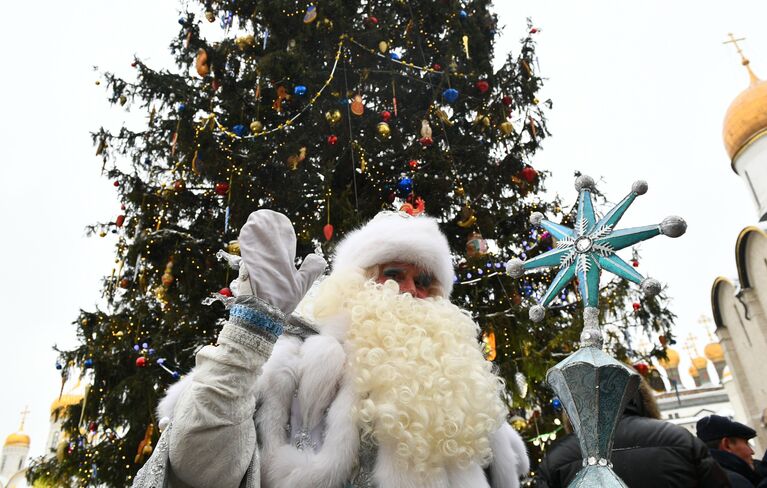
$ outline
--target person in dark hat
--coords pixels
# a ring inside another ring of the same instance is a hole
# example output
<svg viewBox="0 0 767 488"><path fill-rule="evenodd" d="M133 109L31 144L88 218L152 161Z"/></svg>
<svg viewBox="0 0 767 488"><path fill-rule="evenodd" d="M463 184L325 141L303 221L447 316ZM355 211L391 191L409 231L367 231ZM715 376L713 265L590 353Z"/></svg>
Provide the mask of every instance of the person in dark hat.
<svg viewBox="0 0 767 488"><path fill-rule="evenodd" d="M743 424L722 416L711 415L702 418L696 423L697 436L706 443L712 456L726 472L733 488L745 488L757 486L763 478L755 469L752 457L754 452L748 441L756 436L755 430Z"/></svg>

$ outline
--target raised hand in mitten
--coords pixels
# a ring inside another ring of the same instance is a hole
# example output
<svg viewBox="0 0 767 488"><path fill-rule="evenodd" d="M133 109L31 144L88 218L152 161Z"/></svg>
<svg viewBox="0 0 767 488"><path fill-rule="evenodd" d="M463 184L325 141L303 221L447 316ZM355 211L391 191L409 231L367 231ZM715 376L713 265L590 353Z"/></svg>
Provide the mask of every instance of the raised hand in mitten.
<svg viewBox="0 0 767 488"><path fill-rule="evenodd" d="M251 213L246 223L242 228L239 235L239 241L242 260L240 274L242 291L246 291L245 280L254 295L287 314L292 313L300 301L308 291L312 284L323 272L327 264L323 258L316 254L309 254L303 261L299 269L295 268L296 248L296 236L291 222L286 216L275 211L263 209ZM243 272L247 274L247 278L243 277Z"/></svg>

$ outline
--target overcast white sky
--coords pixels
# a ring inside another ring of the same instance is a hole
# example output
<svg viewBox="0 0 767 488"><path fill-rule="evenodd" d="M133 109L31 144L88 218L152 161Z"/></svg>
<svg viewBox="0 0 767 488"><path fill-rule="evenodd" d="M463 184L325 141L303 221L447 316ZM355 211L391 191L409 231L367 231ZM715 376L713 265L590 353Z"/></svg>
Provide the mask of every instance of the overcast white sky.
<svg viewBox="0 0 767 488"><path fill-rule="evenodd" d="M498 1L501 24L506 26L497 53L516 48L529 15L540 29L538 51L542 75L549 78L544 94L555 102L548 124L553 134L533 165L554 172L548 187L573 201L572 174L576 169L605 180L599 187L614 201L621 199L635 179L647 179L651 190L634 205L621 223L628 226L656 223L669 214L683 215L689 223L688 235L674 242L661 237L643 244L640 271L668 284L679 319L679 336L699 328L698 317L710 314L709 288L716 275L734 276L734 243L741 228L756 221L756 211L740 180L732 171L721 141L721 123L729 102L747 85L748 78L733 48L721 44L729 31L749 38L743 45L757 74L767 76L767 34L763 26L767 4L757 1L704 2L647 0L643 2ZM93 64L128 75L133 53L154 64L169 63L166 46L177 31L177 3L148 0L56 2L48 0L35 9L43 14L8 20L0 31L6 69L0 80L3 114L0 123L0 141L3 149L0 212L0 439L18 429L19 413L27 404L31 410L25 430L32 436L32 455L42 454L48 431L49 406L58 394L60 385L52 344L73 345L73 322L80 308L92 308L99 298L100 278L112 271L113 238L84 238L84 228L88 223L113 219L120 209L112 183L101 177L88 132L103 124L118 124L123 114L105 104L103 87L96 87Z"/></svg>

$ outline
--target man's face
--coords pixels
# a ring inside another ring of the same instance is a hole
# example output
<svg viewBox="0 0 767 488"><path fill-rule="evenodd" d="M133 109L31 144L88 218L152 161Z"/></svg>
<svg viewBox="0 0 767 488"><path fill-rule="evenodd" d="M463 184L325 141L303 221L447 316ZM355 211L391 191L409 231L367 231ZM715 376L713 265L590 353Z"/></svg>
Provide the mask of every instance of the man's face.
<svg viewBox="0 0 767 488"><path fill-rule="evenodd" d="M422 299L430 296L430 289L433 282L433 278L431 274L423 270L412 264L400 262L389 262L381 265L375 282L382 284L389 280L395 281L399 286L400 293L407 293L416 298Z"/></svg>
<svg viewBox="0 0 767 488"><path fill-rule="evenodd" d="M734 437L723 438L720 445L723 450L731 453L737 456L746 462L749 466L753 467L753 460L752 458L754 451L746 439Z"/></svg>

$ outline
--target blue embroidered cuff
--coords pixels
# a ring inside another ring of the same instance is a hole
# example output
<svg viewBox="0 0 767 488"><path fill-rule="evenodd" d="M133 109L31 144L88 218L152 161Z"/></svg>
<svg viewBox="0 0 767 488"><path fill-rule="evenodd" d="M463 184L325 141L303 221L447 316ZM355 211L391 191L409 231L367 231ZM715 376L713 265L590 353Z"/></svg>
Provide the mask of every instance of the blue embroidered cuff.
<svg viewBox="0 0 767 488"><path fill-rule="evenodd" d="M230 314L229 321L233 324L249 328L256 328L270 333L276 336L280 336L283 332L283 325L279 320L263 311L239 304L235 304L230 309Z"/></svg>

